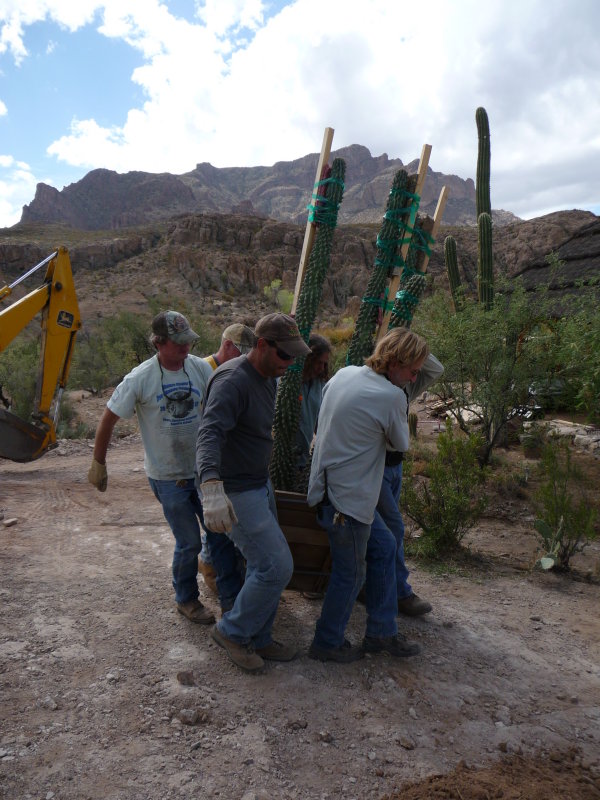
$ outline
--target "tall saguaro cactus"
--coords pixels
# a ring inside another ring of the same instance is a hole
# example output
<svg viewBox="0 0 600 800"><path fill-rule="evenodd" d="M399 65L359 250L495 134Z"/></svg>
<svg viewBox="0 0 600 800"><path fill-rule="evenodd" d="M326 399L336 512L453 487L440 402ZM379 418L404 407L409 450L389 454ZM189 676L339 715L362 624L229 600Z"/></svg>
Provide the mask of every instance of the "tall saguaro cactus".
<svg viewBox="0 0 600 800"><path fill-rule="evenodd" d="M337 158L332 164L330 177L320 183L323 193L318 195L318 199L312 212L318 225L315 241L309 257L308 265L299 295L296 311L296 321L302 336L307 343L321 299L323 286L329 266L334 232L337 223L338 210L343 198L345 171L345 160ZM300 417L302 374L305 359L301 356L290 366L280 381L277 394L273 432L274 444L270 467L270 475L276 489L290 491L295 489L296 470L294 453Z"/></svg>
<svg viewBox="0 0 600 800"><path fill-rule="evenodd" d="M491 217L490 180L490 164L491 160L490 139L489 123L487 113L483 107L476 108L476 122L478 133L478 156L476 178L476 215L478 220L481 213L488 213Z"/></svg>
<svg viewBox="0 0 600 800"><path fill-rule="evenodd" d="M478 299L488 311L493 306L494 298L492 225L490 193L490 165L491 157L489 123L486 109L478 107L475 114L478 133L478 155L476 179L476 206L478 237L478 257L477 264L478 286ZM449 235L445 241L445 261L455 309L460 310L460 282L455 239Z"/></svg>
<svg viewBox="0 0 600 800"><path fill-rule="evenodd" d="M478 301L488 310L492 309L494 298L493 264L492 243L492 220L490 214L483 212L478 216Z"/></svg>
<svg viewBox="0 0 600 800"><path fill-rule="evenodd" d="M457 312L460 308L461 300L461 284L458 264L456 242L455 238L449 234L444 241L444 255L454 307Z"/></svg>
<svg viewBox="0 0 600 800"><path fill-rule="evenodd" d="M346 364L362 366L365 358L371 355L378 322L382 313L386 308L388 300L386 291L390 276L398 265L398 248L408 234L407 225L413 205L419 199L414 196L416 176L409 176L405 170L398 170L395 175L388 198L386 209L378 237L375 262L359 310L355 328L348 351Z"/></svg>

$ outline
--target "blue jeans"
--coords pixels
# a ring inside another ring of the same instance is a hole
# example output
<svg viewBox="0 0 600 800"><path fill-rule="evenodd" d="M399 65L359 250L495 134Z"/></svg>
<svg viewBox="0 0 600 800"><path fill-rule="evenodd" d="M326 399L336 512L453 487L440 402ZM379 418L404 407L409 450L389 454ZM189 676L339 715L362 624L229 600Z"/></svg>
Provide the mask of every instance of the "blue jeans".
<svg viewBox="0 0 600 800"><path fill-rule="evenodd" d="M149 484L155 496L162 506L164 515L171 529L175 539L175 545L172 564L172 580L177 603L186 603L197 599L199 594L197 578L198 570L198 557L201 547L200 526L197 518L203 520L202 509L193 478L183 481L149 479Z"/></svg>
<svg viewBox="0 0 600 800"><path fill-rule="evenodd" d="M272 642L272 628L281 594L289 582L293 572L293 560L288 544L278 523L273 489L269 481L264 487L240 492L228 492L228 496L234 508L238 522L227 535L246 559L246 576L232 609L224 613L217 625L222 634L231 640L243 645L251 644L258 649L266 646Z"/></svg>
<svg viewBox="0 0 600 800"><path fill-rule="evenodd" d="M314 644L325 649L340 647L344 641L344 634L357 596L365 580L366 570L365 560L370 530L370 526L346 515L342 524L334 524L333 519L336 510L331 504L327 503L320 506L318 513L318 523L328 532L332 562L331 573L320 616L316 624Z"/></svg>
<svg viewBox="0 0 600 800"><path fill-rule="evenodd" d="M233 606L236 597L244 582L245 566L241 555L233 543L226 535L215 533L204 528L201 532L201 550L199 557L204 563L212 566L215 572L217 590L222 611L230 610Z"/></svg>
<svg viewBox="0 0 600 800"><path fill-rule="evenodd" d="M404 550L404 525L399 506L402 482L402 463L394 466L385 466L384 474L375 516L372 526L372 534L385 530L392 532L396 542L395 577L398 601L412 595L412 589L408 581L409 571L405 563Z"/></svg>

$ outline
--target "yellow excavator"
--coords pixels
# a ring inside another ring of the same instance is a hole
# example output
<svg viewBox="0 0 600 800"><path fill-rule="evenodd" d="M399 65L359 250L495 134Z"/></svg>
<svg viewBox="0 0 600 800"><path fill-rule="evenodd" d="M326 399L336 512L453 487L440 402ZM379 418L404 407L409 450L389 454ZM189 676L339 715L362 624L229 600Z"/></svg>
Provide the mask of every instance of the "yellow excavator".
<svg viewBox="0 0 600 800"><path fill-rule="evenodd" d="M16 286L45 266L46 272L43 284L0 312L0 354L37 315L41 313L41 339L40 360L33 411L29 423L4 408L0 408L0 457L19 462L33 461L55 446L60 404L70 368L76 334L82 326L68 251L64 248L60 248L10 284L0 287L0 301L8 297Z"/></svg>

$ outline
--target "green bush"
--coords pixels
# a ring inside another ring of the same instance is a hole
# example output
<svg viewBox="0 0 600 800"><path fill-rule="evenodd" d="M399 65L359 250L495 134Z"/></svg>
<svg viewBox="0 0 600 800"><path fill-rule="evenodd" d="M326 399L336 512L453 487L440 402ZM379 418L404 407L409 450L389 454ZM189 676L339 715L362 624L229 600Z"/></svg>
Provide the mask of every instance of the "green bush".
<svg viewBox="0 0 600 800"><path fill-rule="evenodd" d="M554 438L548 440L543 449L540 470L545 479L536 496L536 509L539 516L534 525L542 540L544 554L537 563L544 569L559 569L568 570L570 559L575 553L583 551L597 535L595 524L597 514L591 503L586 491L584 476L579 468L574 464L568 443Z"/></svg>
<svg viewBox="0 0 600 800"><path fill-rule="evenodd" d="M39 364L40 337L33 337L29 334L21 333L0 355L0 384L4 397L10 397L12 402L10 411L23 419L28 420L33 410Z"/></svg>
<svg viewBox="0 0 600 800"><path fill-rule="evenodd" d="M437 557L458 549L466 532L472 528L486 507L486 499L481 489L485 476L478 463L478 453L482 445L481 437L474 435L455 435L451 422L447 420L445 432L440 433L437 444L437 452L425 467L424 480L420 481L412 478L410 458L405 462L406 474L403 483L401 506L404 512L422 528L423 532L416 545L416 552L429 557Z"/></svg>
<svg viewBox="0 0 600 800"><path fill-rule="evenodd" d="M531 383L547 375L550 353L542 344L540 336L532 336L532 312L524 288L517 282L508 287L499 280L493 307L487 311L481 304L465 298L460 313L453 313L450 298L440 292L422 303L422 312L413 327L428 340L432 351L445 366L445 373L432 390L443 400L452 400L449 410L462 430L467 433L476 425L483 439L480 461L484 466L489 463L493 449L505 440L507 427L516 407L526 404ZM536 310L541 311L543 303L540 298Z"/></svg>

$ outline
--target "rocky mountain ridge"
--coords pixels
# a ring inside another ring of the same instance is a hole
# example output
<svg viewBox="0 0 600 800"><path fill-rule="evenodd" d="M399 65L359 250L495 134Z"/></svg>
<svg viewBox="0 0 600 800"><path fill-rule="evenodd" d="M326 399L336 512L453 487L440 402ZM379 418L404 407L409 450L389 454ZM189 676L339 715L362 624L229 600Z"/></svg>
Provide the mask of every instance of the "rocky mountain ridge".
<svg viewBox="0 0 600 800"><path fill-rule="evenodd" d="M115 233L82 231L54 225L24 225L0 231L0 279L8 283L61 245L69 249L83 318L91 327L97 319L126 310L147 315L151 305L173 306L199 313L216 325L224 325L233 319L254 318L272 309L273 302L263 291L274 280L281 280L282 287L293 291L304 235L304 226L250 215L207 213L180 215L171 220ZM600 219L590 212L569 210L496 228L494 234L495 270L511 278L522 274L527 288L549 284L559 299L564 293L597 291L600 272ZM319 324L333 325L355 317L374 262L379 224L338 225L334 237L331 265L325 284ZM477 266L477 230L463 226L442 227L432 251L428 269L432 287L448 287L442 248L445 236L450 233L456 238L461 273L468 291L475 289ZM563 263L553 275L545 257L553 251ZM26 289L19 286L15 292L15 299Z"/></svg>
<svg viewBox="0 0 600 800"><path fill-rule="evenodd" d="M276 162L273 166L218 168L208 163L200 163L190 172L178 176L167 173L130 172L121 174L105 169L97 169L60 191L43 183L38 184L33 202L23 207L21 223L62 224L85 230L115 230L154 223L181 214L196 214L202 212L237 213L267 217L280 221L304 225L318 161L316 153L291 161ZM374 158L366 147L356 144L332 152L330 161L337 157L346 160L346 185L339 217L339 224L379 223L395 173L404 167L410 175L418 170L418 159L404 165L401 159L389 159L386 153ZM433 215L442 186L448 186L449 196L443 218L444 223L450 225L475 225L475 188L473 180L428 170L420 206L421 213ZM494 222L499 225L518 220L510 211L494 211Z"/></svg>

